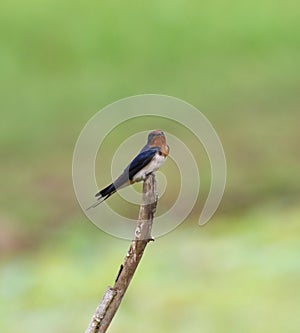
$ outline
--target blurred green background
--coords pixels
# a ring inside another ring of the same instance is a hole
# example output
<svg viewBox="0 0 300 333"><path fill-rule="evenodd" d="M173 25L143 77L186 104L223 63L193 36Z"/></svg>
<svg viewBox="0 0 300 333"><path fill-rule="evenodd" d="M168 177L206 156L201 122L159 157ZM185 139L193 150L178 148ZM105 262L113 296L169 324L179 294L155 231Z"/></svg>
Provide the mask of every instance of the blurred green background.
<svg viewBox="0 0 300 333"><path fill-rule="evenodd" d="M129 2L103 1L3 0L0 5L1 120L0 124L1 174L0 248L1 252L0 327L1 332L83 332L106 286L112 283L130 243L106 235L88 222L76 201L71 180L71 167L73 148L81 129L89 118L106 105L127 96L145 93L167 94L183 99L199 108L210 120L219 134L227 156L228 170L227 188L220 208L210 223L202 229L197 226L197 208L179 228L149 246L109 332L265 332L300 332L300 278L300 207L299 139L300 105L300 46L299 7L296 1L189 1L135 1Z"/></svg>

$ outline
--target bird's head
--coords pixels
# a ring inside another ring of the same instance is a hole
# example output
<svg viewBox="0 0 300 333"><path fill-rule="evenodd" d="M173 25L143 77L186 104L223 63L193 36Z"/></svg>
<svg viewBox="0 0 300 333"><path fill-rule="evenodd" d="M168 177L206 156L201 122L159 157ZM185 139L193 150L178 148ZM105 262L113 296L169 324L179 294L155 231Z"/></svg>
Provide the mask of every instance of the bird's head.
<svg viewBox="0 0 300 333"><path fill-rule="evenodd" d="M166 143L166 138L163 131L161 130L157 130L150 132L148 136L148 140L147 145L150 147L159 147L161 152L165 156L167 156L169 153L169 147Z"/></svg>
<svg viewBox="0 0 300 333"><path fill-rule="evenodd" d="M158 138L159 140L160 142L162 138L163 139L165 140L165 136L163 131L161 130L155 130L151 132L150 132L148 136L148 145L152 145Z"/></svg>

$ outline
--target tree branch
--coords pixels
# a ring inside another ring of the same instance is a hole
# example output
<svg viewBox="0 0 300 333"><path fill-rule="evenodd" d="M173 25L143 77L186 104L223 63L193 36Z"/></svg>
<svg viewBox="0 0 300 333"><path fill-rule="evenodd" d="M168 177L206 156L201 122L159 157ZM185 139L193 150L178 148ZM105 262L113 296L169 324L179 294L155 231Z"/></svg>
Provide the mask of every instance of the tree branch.
<svg viewBox="0 0 300 333"><path fill-rule="evenodd" d="M154 174L150 174L145 180L143 184L143 192L142 203L140 207L139 215L135 232L135 237L121 266L117 275L115 283L113 287L108 287L92 318L90 323L85 333L105 333L111 322L121 303L123 297L127 289L139 263L142 257L144 251L149 241L153 240L151 236L151 232L154 214L156 210L158 196L157 193L156 182Z"/></svg>

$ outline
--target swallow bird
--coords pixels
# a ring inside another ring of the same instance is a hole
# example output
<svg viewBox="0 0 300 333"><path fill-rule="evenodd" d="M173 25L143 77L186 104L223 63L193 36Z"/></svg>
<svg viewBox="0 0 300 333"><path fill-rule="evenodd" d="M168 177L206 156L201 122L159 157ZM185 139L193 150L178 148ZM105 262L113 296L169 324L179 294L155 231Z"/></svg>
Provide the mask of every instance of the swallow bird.
<svg viewBox="0 0 300 333"><path fill-rule="evenodd" d="M119 177L112 183L100 191L96 194L97 202L92 205L87 209L93 208L97 206L108 198L113 194L119 189L132 184L140 181L145 180L148 175L158 170L162 166L166 159L169 153L169 147L166 143L166 139L163 131L159 130L155 130L149 133L148 138L147 144L143 147L139 153L130 163Z"/></svg>

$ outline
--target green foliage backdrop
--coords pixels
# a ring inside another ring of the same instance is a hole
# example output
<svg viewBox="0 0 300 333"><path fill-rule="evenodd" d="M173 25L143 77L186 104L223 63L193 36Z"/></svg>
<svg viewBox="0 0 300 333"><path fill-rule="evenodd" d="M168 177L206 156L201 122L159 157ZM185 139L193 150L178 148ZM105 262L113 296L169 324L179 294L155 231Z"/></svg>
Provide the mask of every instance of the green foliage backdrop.
<svg viewBox="0 0 300 333"><path fill-rule="evenodd" d="M106 286L111 283L128 246L127 242L111 238L92 226L82 214L73 193L71 178L71 163L73 148L81 128L92 115L107 104L124 97L145 93L157 93L171 95L185 100L199 108L211 121L221 137L228 160L228 184L222 205L211 223L201 230L196 225L196 212L176 231L158 240L149 247L126 298L111 328L111 332L225 332L299 332L299 281L300 183L299 164L300 48L299 5L294 1L191 1L69 1L3 0L0 5L0 45L1 93L0 152L1 201L0 222L1 277L0 292L1 301L0 326L2 332L14 333L20 330L34 332L55 332L84 331L94 308Z"/></svg>

